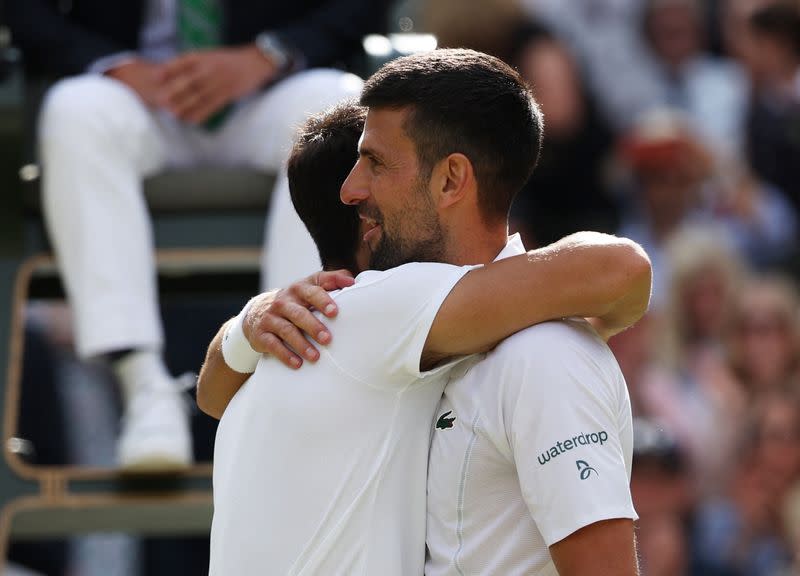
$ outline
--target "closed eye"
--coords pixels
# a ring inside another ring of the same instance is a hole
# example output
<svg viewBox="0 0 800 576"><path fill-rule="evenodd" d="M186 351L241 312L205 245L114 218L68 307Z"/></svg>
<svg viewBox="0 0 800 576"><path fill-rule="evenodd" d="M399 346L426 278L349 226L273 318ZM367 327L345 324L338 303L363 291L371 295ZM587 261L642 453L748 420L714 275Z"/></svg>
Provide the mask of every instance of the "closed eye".
<svg viewBox="0 0 800 576"><path fill-rule="evenodd" d="M384 165L378 158L371 154L368 153L361 156L367 161L368 165L373 171L380 168Z"/></svg>
<svg viewBox="0 0 800 576"><path fill-rule="evenodd" d="M384 164L380 158L371 150L367 148L361 147L359 150L359 157L367 162L371 168L382 167Z"/></svg>

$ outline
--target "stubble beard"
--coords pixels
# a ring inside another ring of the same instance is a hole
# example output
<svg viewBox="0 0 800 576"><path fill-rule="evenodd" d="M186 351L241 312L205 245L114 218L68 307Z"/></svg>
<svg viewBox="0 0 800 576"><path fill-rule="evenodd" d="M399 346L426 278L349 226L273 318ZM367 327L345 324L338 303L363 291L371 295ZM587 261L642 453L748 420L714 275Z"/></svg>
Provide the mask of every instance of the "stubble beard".
<svg viewBox="0 0 800 576"><path fill-rule="evenodd" d="M370 269L382 271L412 262L443 262L445 251L445 234L436 212L427 193L427 186L425 182L418 182L415 187L415 198L418 204L410 208L405 218L413 220L412 225L405 227L411 229L412 236L404 237L401 231L393 234L387 229L385 218L383 233L378 244L373 251L370 260Z"/></svg>

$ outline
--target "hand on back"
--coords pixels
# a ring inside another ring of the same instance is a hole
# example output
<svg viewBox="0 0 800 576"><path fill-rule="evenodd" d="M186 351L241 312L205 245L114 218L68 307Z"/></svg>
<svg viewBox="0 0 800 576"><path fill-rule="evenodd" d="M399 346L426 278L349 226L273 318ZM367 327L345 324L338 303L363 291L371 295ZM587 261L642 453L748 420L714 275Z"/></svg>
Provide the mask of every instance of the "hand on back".
<svg viewBox="0 0 800 576"><path fill-rule="evenodd" d="M243 332L254 350L274 356L290 368L300 368L304 359L313 362L319 358L319 353L312 341L326 346L331 340L331 335L325 326L312 312L319 311L329 319L338 315L338 307L328 292L350 286L355 282L352 276L346 269L328 272L318 272L284 289L260 294L252 303L243 323Z"/></svg>

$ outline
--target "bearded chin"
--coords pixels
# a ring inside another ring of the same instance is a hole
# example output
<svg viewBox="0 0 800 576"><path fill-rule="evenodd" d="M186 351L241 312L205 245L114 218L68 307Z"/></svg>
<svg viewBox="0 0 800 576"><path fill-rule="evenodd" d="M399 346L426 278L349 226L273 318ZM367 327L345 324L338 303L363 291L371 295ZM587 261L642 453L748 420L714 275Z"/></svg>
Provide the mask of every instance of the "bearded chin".
<svg viewBox="0 0 800 576"><path fill-rule="evenodd" d="M374 270L383 271L396 267L411 261L403 257L403 251L396 241L383 236L378 245L372 253L370 258L369 267Z"/></svg>
<svg viewBox="0 0 800 576"><path fill-rule="evenodd" d="M383 271L412 262L444 262L444 236L440 227L436 225L429 233L425 240L419 240L410 245L385 236L381 240L377 247L372 253L370 261L370 269Z"/></svg>

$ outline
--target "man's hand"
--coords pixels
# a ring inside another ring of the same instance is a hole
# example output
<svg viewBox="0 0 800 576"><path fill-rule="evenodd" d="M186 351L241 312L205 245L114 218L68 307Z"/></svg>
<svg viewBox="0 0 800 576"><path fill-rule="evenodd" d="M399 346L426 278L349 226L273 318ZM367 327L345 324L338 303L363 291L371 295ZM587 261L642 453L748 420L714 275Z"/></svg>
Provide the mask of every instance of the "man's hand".
<svg viewBox="0 0 800 576"><path fill-rule="evenodd" d="M293 284L287 289L265 293L257 297L252 303L243 323L243 332L254 350L274 356L290 368L299 368L302 364L302 358L314 362L319 358L319 352L305 335L322 345L328 344L331 340L331 334L311 311L317 310L327 317L332 318L338 314L338 308L328 292L350 286L354 283L352 275L346 269L332 272L319 272Z"/></svg>
<svg viewBox="0 0 800 576"><path fill-rule="evenodd" d="M163 65L139 59L131 59L105 72L105 75L120 81L136 92L139 96L148 106L155 107L158 103L161 90L163 75Z"/></svg>
<svg viewBox="0 0 800 576"><path fill-rule="evenodd" d="M176 117L186 122L199 124L205 121L228 104L253 92L275 77L277 69L274 63L263 55L253 44L243 47L190 52L177 57L164 65L164 81L159 98L160 105L172 112Z"/></svg>

